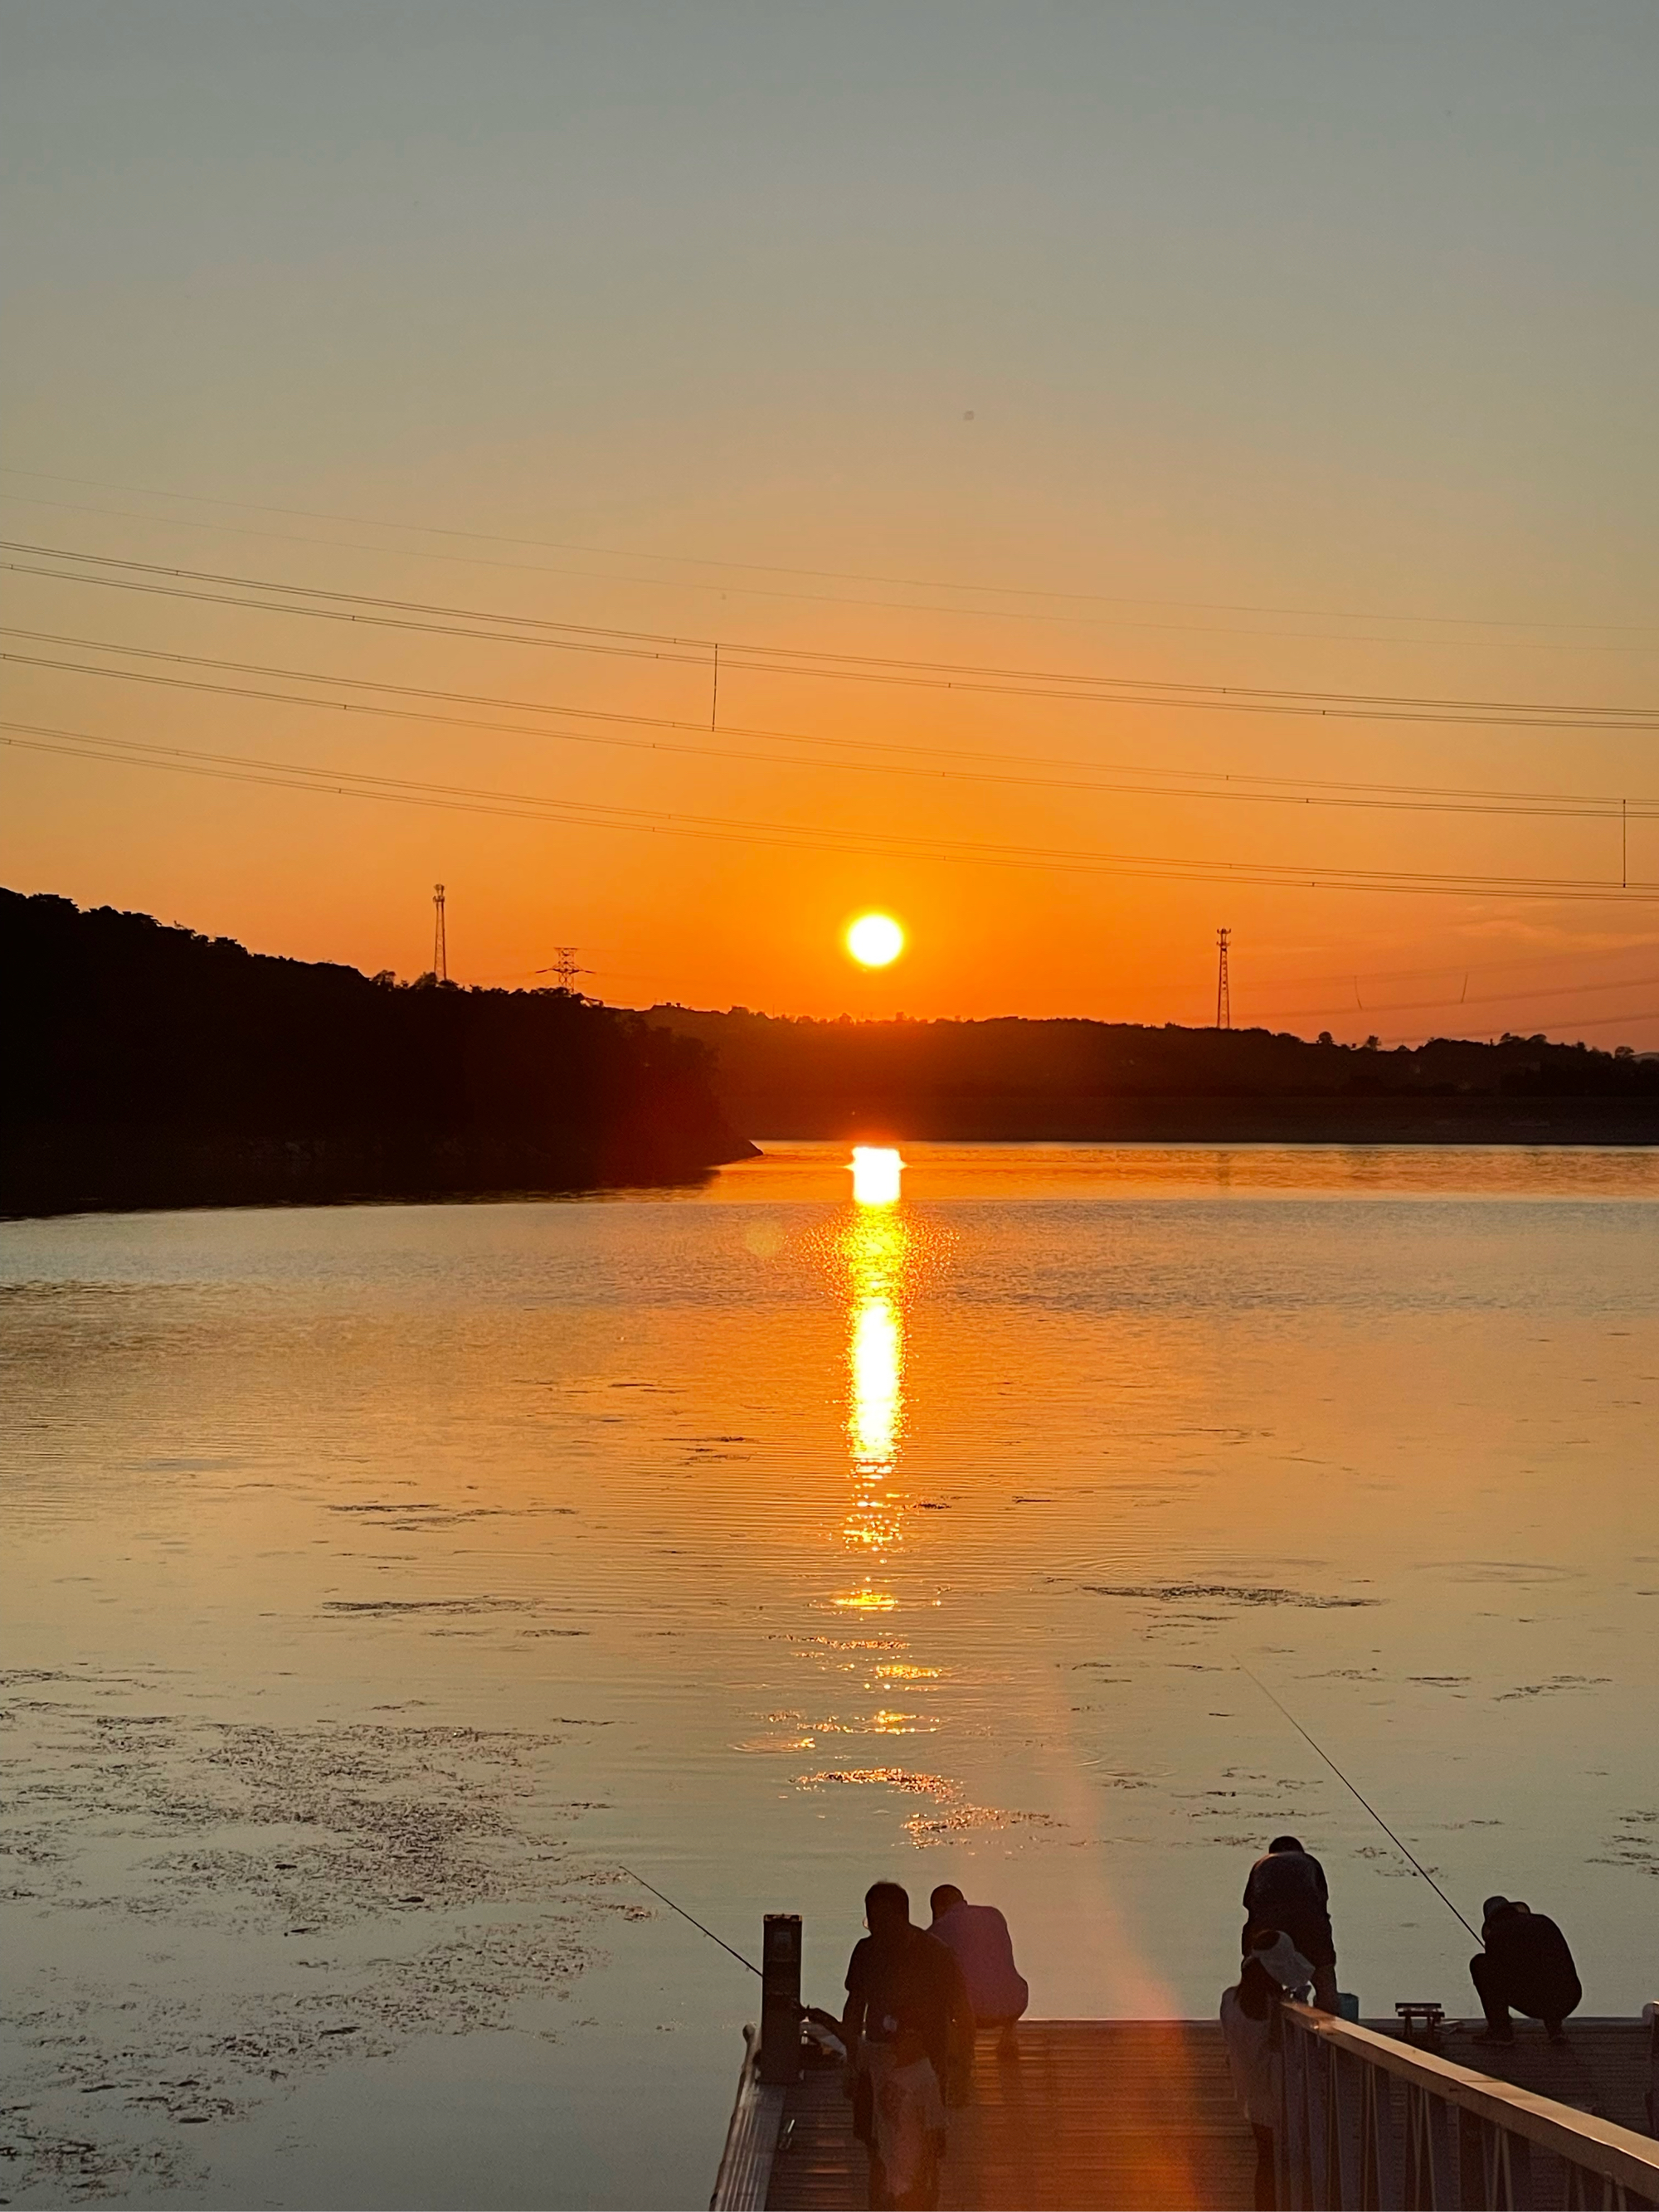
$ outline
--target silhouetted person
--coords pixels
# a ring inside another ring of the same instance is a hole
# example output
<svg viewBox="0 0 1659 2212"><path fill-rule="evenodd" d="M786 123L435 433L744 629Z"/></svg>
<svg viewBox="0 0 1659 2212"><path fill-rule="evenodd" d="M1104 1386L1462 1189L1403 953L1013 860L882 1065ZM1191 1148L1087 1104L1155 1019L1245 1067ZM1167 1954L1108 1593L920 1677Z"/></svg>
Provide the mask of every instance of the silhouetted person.
<svg viewBox="0 0 1659 2212"><path fill-rule="evenodd" d="M1557 1924L1547 1916L1534 1914L1525 1904L1493 1894L1483 1904L1482 1952L1470 1960L1470 1972L1486 2014L1486 2027L1476 2041L1507 2045L1515 2041L1510 2009L1542 2021L1551 2042L1565 2042L1564 2021L1580 2004L1583 1992L1571 1950Z"/></svg>
<svg viewBox="0 0 1659 2212"><path fill-rule="evenodd" d="M1315 1969L1282 1930L1263 1928L1249 1938L1238 1984L1223 1992L1220 2016L1235 2091L1252 2129L1257 2153L1254 2200L1258 2212L1270 2212L1277 2202L1273 2131L1279 2124L1282 2087L1283 2024L1279 2008L1285 1996L1307 1988Z"/></svg>
<svg viewBox="0 0 1659 2212"><path fill-rule="evenodd" d="M1313 1968L1313 2003L1332 2014L1338 2010L1335 1950L1328 1907L1328 1892L1322 1868L1294 1836L1282 1835L1271 1841L1267 1855L1253 1865L1243 1897L1246 1919L1241 1950L1248 1955L1254 1936L1266 1929L1285 1932Z"/></svg>
<svg viewBox="0 0 1659 2212"><path fill-rule="evenodd" d="M955 1885L941 1885L933 1891L930 1900L933 1918L930 1933L953 1952L961 1967L975 2028L1001 2031L1000 2050L1006 2055L1014 2050L1013 2027L1029 2005L1029 1987L1016 1966L1009 1929L1003 1913L993 1905L969 1904Z"/></svg>
<svg viewBox="0 0 1659 2212"><path fill-rule="evenodd" d="M961 1970L950 1949L910 1922L908 1893L895 1882L877 1882L866 1894L866 1936L855 1946L848 1966L842 2038L854 2073L855 2130L870 2148L870 2205L923 2212L936 2203L946 2124L943 2093L955 2040L972 2020Z"/></svg>

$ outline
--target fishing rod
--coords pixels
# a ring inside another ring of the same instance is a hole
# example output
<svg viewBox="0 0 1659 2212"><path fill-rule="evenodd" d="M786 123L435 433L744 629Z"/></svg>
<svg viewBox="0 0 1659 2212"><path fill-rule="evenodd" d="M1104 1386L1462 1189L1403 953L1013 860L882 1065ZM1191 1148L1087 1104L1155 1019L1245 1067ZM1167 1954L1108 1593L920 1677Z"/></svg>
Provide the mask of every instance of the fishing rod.
<svg viewBox="0 0 1659 2212"><path fill-rule="evenodd" d="M1329 1757L1273 1692L1243 1662L1236 1659L1235 1663L1260 1689L1379 1826L1411 1866L1424 1879L1478 1944L1484 1941L1437 1881L1352 1782Z"/></svg>
<svg viewBox="0 0 1659 2212"><path fill-rule="evenodd" d="M764 1979L763 1969L736 1950L669 1897L632 1869L617 1863L619 1870L638 1883L757 1976Z"/></svg>
<svg viewBox="0 0 1659 2212"><path fill-rule="evenodd" d="M642 1887L738 1962L764 1981L763 1971L657 1887L632 1869L617 1862L618 1869ZM834 2014L816 2007L796 2002L793 2008L799 2017L842 2040L843 2034L842 2021Z"/></svg>

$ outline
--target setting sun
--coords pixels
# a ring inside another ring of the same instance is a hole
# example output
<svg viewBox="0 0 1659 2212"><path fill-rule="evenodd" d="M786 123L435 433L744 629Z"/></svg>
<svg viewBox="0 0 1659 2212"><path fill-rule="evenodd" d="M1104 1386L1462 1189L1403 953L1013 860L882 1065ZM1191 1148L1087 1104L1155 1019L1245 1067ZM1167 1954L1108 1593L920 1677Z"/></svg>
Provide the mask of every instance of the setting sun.
<svg viewBox="0 0 1659 2212"><path fill-rule="evenodd" d="M886 1147L854 1146L851 1166L854 1201L860 1206L887 1206L895 1203L900 1196L902 1161L896 1149Z"/></svg>
<svg viewBox="0 0 1659 2212"><path fill-rule="evenodd" d="M885 967L892 963L905 948L905 933L897 921L881 912L863 915L848 926L844 940L850 956L861 965L872 968Z"/></svg>

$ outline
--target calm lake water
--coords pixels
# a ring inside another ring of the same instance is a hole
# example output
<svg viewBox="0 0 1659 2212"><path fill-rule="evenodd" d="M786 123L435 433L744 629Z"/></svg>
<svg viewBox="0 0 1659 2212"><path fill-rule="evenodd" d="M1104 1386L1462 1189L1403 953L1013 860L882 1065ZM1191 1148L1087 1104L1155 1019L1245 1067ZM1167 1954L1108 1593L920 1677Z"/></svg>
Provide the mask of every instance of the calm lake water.
<svg viewBox="0 0 1659 2212"><path fill-rule="evenodd" d="M1649 1153L910 1146L898 1204L855 1206L842 1152L797 1145L723 1172L702 1191L571 1202L82 1218L0 1226L0 1320L6 1368L9 2136L8 2197L225 2205L689 2206L707 2202L756 1984L624 1875L634 1868L752 1956L767 1908L805 1915L808 1996L836 2007L867 1881L951 1881L1006 1909L1037 2014L1210 2014L1233 1964L1248 1862L1287 1826L1327 1861L1344 1984L1373 2013L1413 1996L1468 2009L1469 1939L1245 1674L1259 1675L1371 1796L1469 1916L1495 1887L1554 1913L1576 1944L1591 2013L1631 2012L1659 1991L1659 1772L1652 1680L1659 1598L1659 1156Z"/></svg>

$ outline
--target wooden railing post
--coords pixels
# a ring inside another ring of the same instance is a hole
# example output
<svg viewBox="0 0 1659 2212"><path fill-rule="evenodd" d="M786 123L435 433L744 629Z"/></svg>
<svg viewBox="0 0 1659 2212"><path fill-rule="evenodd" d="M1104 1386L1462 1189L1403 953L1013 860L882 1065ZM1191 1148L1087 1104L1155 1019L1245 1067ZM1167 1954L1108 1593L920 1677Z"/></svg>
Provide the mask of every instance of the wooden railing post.
<svg viewBox="0 0 1659 2212"><path fill-rule="evenodd" d="M1360 2188L1358 2202L1364 2212L1381 2212L1401 2202L1401 2163L1397 2154L1392 2118L1392 2097L1390 2080L1374 2067L1363 2067L1363 2108L1360 2160Z"/></svg>
<svg viewBox="0 0 1659 2212"><path fill-rule="evenodd" d="M1335 2053L1322 2044L1311 2052L1310 2081L1314 2094L1310 2110L1313 2205L1342 2212L1337 2142L1339 2084L1334 2062Z"/></svg>
<svg viewBox="0 0 1659 2212"><path fill-rule="evenodd" d="M1306 2212L1316 2203L1310 2157L1310 2105L1309 2076L1312 2057L1311 2040L1286 2025L1283 2031L1279 2124L1274 2130L1276 2202L1288 2212Z"/></svg>
<svg viewBox="0 0 1659 2212"><path fill-rule="evenodd" d="M1408 2080L1406 2085L1405 2111L1406 2147L1403 2203L1407 2212L1451 2212L1455 2202L1452 2186L1450 2112L1443 2100L1427 2085Z"/></svg>
<svg viewBox="0 0 1659 2212"><path fill-rule="evenodd" d="M1370 2070L1350 2053L1334 2050L1331 2053L1331 2122L1328 2173L1328 2201L1344 2212L1358 2212L1364 2203L1363 2177L1364 2152L1364 2078Z"/></svg>

